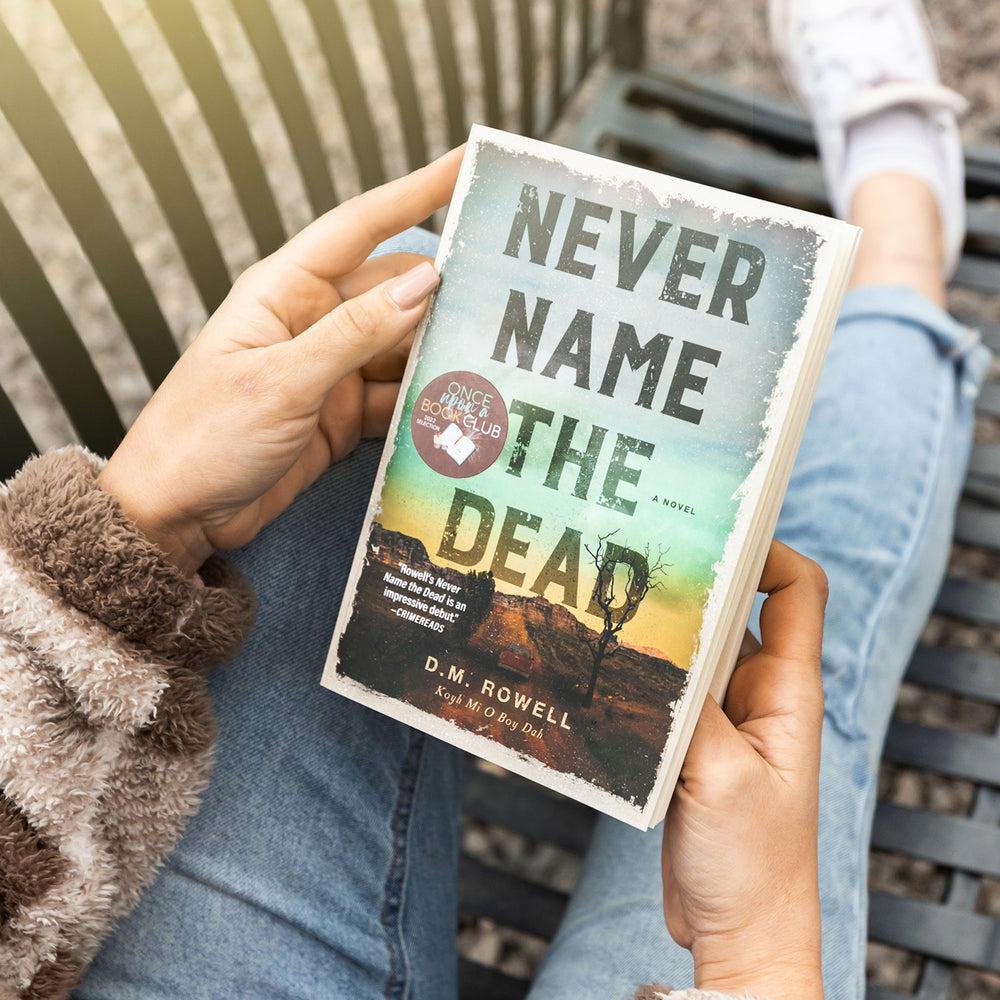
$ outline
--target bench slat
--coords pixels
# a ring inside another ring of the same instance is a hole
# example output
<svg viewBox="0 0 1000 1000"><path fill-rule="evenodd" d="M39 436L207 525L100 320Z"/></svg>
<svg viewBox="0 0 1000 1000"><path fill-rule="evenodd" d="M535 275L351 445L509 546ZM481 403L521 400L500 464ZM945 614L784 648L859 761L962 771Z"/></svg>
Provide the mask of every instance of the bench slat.
<svg viewBox="0 0 1000 1000"><path fill-rule="evenodd" d="M1000 829L993 824L979 823L963 817L929 812L880 801L876 810L872 839L873 846L886 851L900 853L930 861L948 868L955 868L981 875L1000 876Z"/></svg>
<svg viewBox="0 0 1000 1000"><path fill-rule="evenodd" d="M0 484L13 476L30 455L37 452L37 448L6 393L0 388L0 424L3 428L3 436L0 440Z"/></svg>
<svg viewBox="0 0 1000 1000"><path fill-rule="evenodd" d="M568 895L489 865L467 855L462 855L459 862L460 912L488 918L503 926L547 940L553 937L568 903Z"/></svg>
<svg viewBox="0 0 1000 1000"><path fill-rule="evenodd" d="M955 530L955 540L966 545L994 550L1000 549L1000 509L966 500L961 503L957 512Z"/></svg>
<svg viewBox="0 0 1000 1000"><path fill-rule="evenodd" d="M412 169L427 163L429 156L426 141L423 111L418 96L412 62L406 44L397 6L396 0L369 0L377 33L383 50L406 148L408 163Z"/></svg>
<svg viewBox="0 0 1000 1000"><path fill-rule="evenodd" d="M638 92L650 93L690 121L714 128L727 128L786 149L798 155L815 155L815 144L810 120L791 101L752 90L740 89L717 78L693 73L676 73L662 67L654 67L652 71L635 75L633 83ZM1000 191L1000 150L991 146L966 146L966 187L973 196Z"/></svg>
<svg viewBox="0 0 1000 1000"><path fill-rule="evenodd" d="M110 455L124 434L123 425L88 352L32 252L4 207L0 204L0 288L6 306L63 405L72 425L83 441L98 454ZM4 452L16 443L4 440ZM5 438L8 429L0 414ZM20 451L25 442L21 440L16 446Z"/></svg>
<svg viewBox="0 0 1000 1000"><path fill-rule="evenodd" d="M530 0L516 0L516 16L519 64L520 110L520 123L519 130L522 135L531 136L535 135L535 100L534 75L535 62L534 51L534 36Z"/></svg>
<svg viewBox="0 0 1000 1000"><path fill-rule="evenodd" d="M213 137L260 255L268 255L280 246L287 237L279 211L246 120L214 48L189 0L148 0L147 5L163 34L200 108L204 120Z"/></svg>
<svg viewBox="0 0 1000 1000"><path fill-rule="evenodd" d="M981 625L996 626L1000 625L1000 582L950 577L944 581L935 606L935 611L957 619Z"/></svg>
<svg viewBox="0 0 1000 1000"><path fill-rule="evenodd" d="M138 354L143 371L153 387L159 384L178 358L178 350L154 294L129 241L95 177L54 104L6 26L0 20L0 108L37 167L93 267Z"/></svg>
<svg viewBox="0 0 1000 1000"><path fill-rule="evenodd" d="M977 411L992 417L1000 417L1000 383L988 382L982 386L977 403ZM993 325L996 331L996 337L997 345L1000 346L1000 325ZM984 333L984 341L986 341L985 332L985 326L981 324L980 328Z"/></svg>
<svg viewBox="0 0 1000 1000"><path fill-rule="evenodd" d="M486 124L499 128L503 125L500 98L500 79L498 62L496 21L491 0L474 0L473 10L476 20L480 56L482 67L486 104Z"/></svg>
<svg viewBox="0 0 1000 1000"><path fill-rule="evenodd" d="M907 669L906 681L945 691L955 695L1000 705L1000 658L994 654L971 650L946 648L921 644L916 650Z"/></svg>
<svg viewBox="0 0 1000 1000"><path fill-rule="evenodd" d="M966 252L960 260L952 280L952 284L961 287L994 295L1000 284L1000 263L996 259Z"/></svg>
<svg viewBox="0 0 1000 1000"><path fill-rule="evenodd" d="M77 0L53 0L53 5L94 79L117 117L130 147L146 176L175 238L186 266L206 312L212 312L227 294L232 282L220 247L174 141L133 60L104 8L98 3L81 3Z"/></svg>
<svg viewBox="0 0 1000 1000"><path fill-rule="evenodd" d="M992 787L1000 786L1000 740L979 734L939 729L917 723L895 719L890 724L883 752L883 759L902 766L913 767L933 773L975 782Z"/></svg>
<svg viewBox="0 0 1000 1000"><path fill-rule="evenodd" d="M992 478L1000 483L1000 444L992 443L977 443L972 446L969 464L969 472L975 475Z"/></svg>
<svg viewBox="0 0 1000 1000"><path fill-rule="evenodd" d="M254 50L260 67L279 114L282 126L287 136L314 215L319 216L339 202L330 168L302 82L270 4L265 0L233 0L233 7Z"/></svg>
<svg viewBox="0 0 1000 1000"><path fill-rule="evenodd" d="M466 788L463 812L467 817L520 834L538 842L553 844L578 855L585 853L597 815L578 802L556 795L531 782L512 776L499 777L472 767L466 772Z"/></svg>
<svg viewBox="0 0 1000 1000"><path fill-rule="evenodd" d="M459 996L480 1000L523 1000L527 995L530 985L530 981L511 976L497 969L474 962L460 957L459 962Z"/></svg>
<svg viewBox="0 0 1000 1000"><path fill-rule="evenodd" d="M580 0L579 5L580 27L578 41L578 49L575 82L578 86L582 82L591 66L597 50L592 46L593 18L593 0Z"/></svg>
<svg viewBox="0 0 1000 1000"><path fill-rule="evenodd" d="M353 49L349 42L338 4L316 0L303 0L321 45L325 61L339 99L348 133L352 154L357 166L363 188L375 187L385 182L386 174L366 92L362 83Z"/></svg>
<svg viewBox="0 0 1000 1000"><path fill-rule="evenodd" d="M870 894L870 913L869 928L873 938L889 945L991 971L1000 971L1000 949L998 945L998 922L987 917L926 902L894 896L883 892L875 891Z"/></svg>
<svg viewBox="0 0 1000 1000"><path fill-rule="evenodd" d="M564 49L566 14L566 0L552 0L551 56L552 60L550 86L550 96L548 104L552 121L556 120L560 114L564 104L566 93L564 89Z"/></svg>
<svg viewBox="0 0 1000 1000"><path fill-rule="evenodd" d="M437 57L437 64L443 82L449 146L453 147L461 144L467 137L468 129L465 110L464 89L458 66L458 60L454 42L454 32L446 5L434 0L424 0L424 5L430 22L432 38Z"/></svg>

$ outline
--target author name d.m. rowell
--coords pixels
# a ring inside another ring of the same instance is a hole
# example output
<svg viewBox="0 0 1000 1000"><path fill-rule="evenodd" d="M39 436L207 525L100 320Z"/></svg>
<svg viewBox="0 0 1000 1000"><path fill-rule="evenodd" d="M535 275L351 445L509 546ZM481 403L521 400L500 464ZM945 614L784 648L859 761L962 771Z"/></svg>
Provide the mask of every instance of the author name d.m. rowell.
<svg viewBox="0 0 1000 1000"><path fill-rule="evenodd" d="M480 697L496 701L520 713L526 718L532 717L567 730L572 728L568 721L568 714L545 702L489 679L483 679L478 693ZM454 683L469 688L471 679L466 680L465 669L450 665L445 671L434 656L427 656L424 667L426 672L439 674ZM442 690L442 698L453 703L464 700L469 706L478 709L480 704L467 695L455 695ZM486 717L495 714L495 709L488 705L483 710Z"/></svg>

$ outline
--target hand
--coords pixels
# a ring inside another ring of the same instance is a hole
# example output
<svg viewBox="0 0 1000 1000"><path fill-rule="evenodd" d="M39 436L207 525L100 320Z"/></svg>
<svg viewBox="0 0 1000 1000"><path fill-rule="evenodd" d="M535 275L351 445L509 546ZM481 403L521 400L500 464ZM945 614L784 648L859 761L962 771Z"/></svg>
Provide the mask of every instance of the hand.
<svg viewBox="0 0 1000 1000"><path fill-rule="evenodd" d="M411 335L439 278L423 257L399 254L366 260L382 240L425 219L450 199L462 154L457 149L427 167L346 202L317 220L269 257L247 270L156 392L100 475L100 485L115 495L137 526L184 572L193 573L215 548L232 548L247 543L330 464L353 449L362 436L384 436L390 421Z"/></svg>
<svg viewBox="0 0 1000 1000"><path fill-rule="evenodd" d="M820 567L779 542L773 542L759 588L768 594L761 613L762 647L750 637L750 649L739 661L727 691L724 711L710 698L703 709L665 822L663 852L664 905L668 929L676 942L692 951L698 988L773 997L822 997L817 856L818 784L823 703L820 667L826 580Z"/></svg>

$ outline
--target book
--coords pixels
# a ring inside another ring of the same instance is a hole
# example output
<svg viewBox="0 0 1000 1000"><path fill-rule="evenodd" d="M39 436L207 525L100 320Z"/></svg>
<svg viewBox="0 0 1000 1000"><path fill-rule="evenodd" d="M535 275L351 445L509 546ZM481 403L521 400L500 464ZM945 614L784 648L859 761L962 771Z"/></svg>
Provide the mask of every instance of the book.
<svg viewBox="0 0 1000 1000"><path fill-rule="evenodd" d="M860 234L841 222L478 126L471 134L436 258L442 282L417 333L321 682L329 688L642 829L662 819L702 704L709 692L721 699L735 661Z"/></svg>

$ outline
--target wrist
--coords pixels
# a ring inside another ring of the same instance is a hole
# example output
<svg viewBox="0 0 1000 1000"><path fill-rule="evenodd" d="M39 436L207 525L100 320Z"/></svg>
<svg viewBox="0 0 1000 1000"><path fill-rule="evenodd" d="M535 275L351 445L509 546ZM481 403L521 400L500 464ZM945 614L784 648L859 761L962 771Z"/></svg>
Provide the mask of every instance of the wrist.
<svg viewBox="0 0 1000 1000"><path fill-rule="evenodd" d="M823 1000L824 995L819 951L814 955L778 959L774 956L766 960L735 959L728 961L695 963L695 985L697 989L741 996L748 995L776 1000Z"/></svg>
<svg viewBox="0 0 1000 1000"><path fill-rule="evenodd" d="M695 967L695 984L697 988L741 995L745 993L777 1000L823 1000L820 918L818 905L788 910L797 917L794 923L770 920L763 914L750 930L707 936L694 942L691 949Z"/></svg>
<svg viewBox="0 0 1000 1000"><path fill-rule="evenodd" d="M138 530L166 559L186 576L193 577L213 552L214 548L197 522L169 510L163 503L163 499L151 496L152 491L143 487L142 482L132 479L120 469L113 456L98 476L98 485L106 492L114 496L122 510Z"/></svg>

